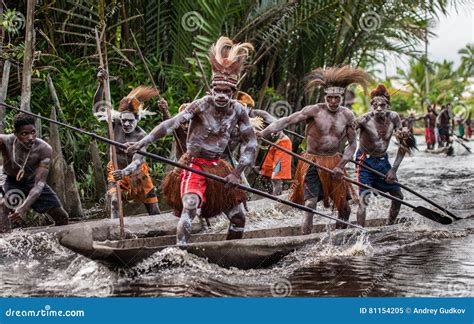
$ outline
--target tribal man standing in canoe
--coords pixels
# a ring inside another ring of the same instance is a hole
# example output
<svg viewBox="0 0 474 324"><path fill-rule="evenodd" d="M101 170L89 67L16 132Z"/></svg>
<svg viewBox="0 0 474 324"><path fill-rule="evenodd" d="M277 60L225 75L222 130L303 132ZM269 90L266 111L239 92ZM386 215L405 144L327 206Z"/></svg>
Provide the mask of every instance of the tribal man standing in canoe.
<svg viewBox="0 0 474 324"><path fill-rule="evenodd" d="M357 166L356 170L359 182L374 188L383 192L388 192L396 198L403 199L403 195L398 184L393 182L397 181L396 173L406 153L416 147L413 135L408 128L402 128L402 124L400 116L395 112L389 110L390 102L390 95L384 85L379 85L375 90L371 92L371 103L372 111L366 113L357 118L355 122L356 128L360 129L360 146L356 156L358 162L379 172L387 176L383 179L363 167ZM357 214L357 218L359 225L364 226L370 190L360 187L360 191L359 208ZM399 143L399 147L394 164L391 166L388 160L387 150L389 146L391 137L394 133ZM392 201L387 224L393 224L399 212L401 206L400 202Z"/></svg>
<svg viewBox="0 0 474 324"><path fill-rule="evenodd" d="M425 132L425 140L427 147L427 149L433 149L435 148L436 140L435 132L436 120L437 115L436 112L436 104L432 104L428 106L428 111L426 115L424 116Z"/></svg>
<svg viewBox="0 0 474 324"><path fill-rule="evenodd" d="M136 152L152 142L170 134L184 123L189 122L186 153L181 157L180 162L198 170L202 170L225 178L229 183L225 185L212 180L207 180L204 176L185 170L176 169L167 174L163 182L163 191L169 203L181 217L177 229L177 244L186 244L190 238L193 218L199 213L205 218L212 217L224 212L230 221L227 239L238 239L242 237L245 224L245 216L240 205L247 199L245 193L232 187L240 182L242 171L254 163L256 147L256 138L248 117L243 105L236 100L232 99L236 91L237 83L245 61L253 47L250 43L235 44L229 38L221 37L211 48L209 53L210 61L213 70L211 95L207 95L200 99L194 101L181 112L172 118L161 123L147 136L139 142L129 144L128 152ZM232 131L237 125L241 133L241 152L238 165L233 171L231 166L221 158L228 143Z"/></svg>
<svg viewBox="0 0 474 324"><path fill-rule="evenodd" d="M302 156L334 171L335 175L333 176L327 172L317 170L317 168L301 161L298 164L290 200L314 209L319 200L323 200L325 206L329 208L329 199L331 199L334 207L338 210L339 219L347 221L351 211L348 201L350 198L349 185L343 180L345 164L350 160L356 149L356 134L353 124L355 117L352 111L345 107L341 106L346 86L356 82L366 87L368 76L364 71L346 66L338 68L334 67L325 70L317 69L313 71L308 84L308 89L320 85L324 87L325 95L325 102L304 107L301 111L292 114L273 123L263 131L259 135L267 138L290 125L303 121L307 122L306 132L307 152ZM313 213L307 212L303 220L302 229L303 234L311 233L313 222ZM347 138L348 144L342 157L339 153L341 142ZM338 222L336 228L344 228L347 226Z"/></svg>
<svg viewBox="0 0 474 324"><path fill-rule="evenodd" d="M120 181L121 189L125 199L130 200L137 200L143 203L149 215L153 215L160 214L156 192L152 179L149 174L149 169L144 156L137 154L127 154L123 149L117 148L117 156L118 170L114 170L112 161L109 161L107 168L107 179L109 186L108 194L111 200L111 207L112 218L119 218L116 193L116 181ZM140 119L147 115L153 114L144 109L144 102L149 99L158 95L155 89L148 87L140 86L133 90L119 102L119 112L112 110L113 128L115 137L115 141L122 143L135 142L144 138L146 134L141 128L137 126ZM108 77L107 72L103 69L99 69L98 77L100 84L96 92L94 99L93 113L101 120L106 120L106 115L104 111L100 111L103 92L102 83ZM159 106L161 110L167 109L167 102L160 99Z"/></svg>
<svg viewBox="0 0 474 324"><path fill-rule="evenodd" d="M52 153L51 145L36 137L35 118L23 113L19 113L14 118L13 123L14 133L9 135L0 134L0 148L3 159L3 173L7 176L3 188L3 198L0 207L0 233L11 230L10 221L20 222L30 208L39 213L48 213L54 220L56 226L68 224L68 216L55 192L46 184Z"/></svg>

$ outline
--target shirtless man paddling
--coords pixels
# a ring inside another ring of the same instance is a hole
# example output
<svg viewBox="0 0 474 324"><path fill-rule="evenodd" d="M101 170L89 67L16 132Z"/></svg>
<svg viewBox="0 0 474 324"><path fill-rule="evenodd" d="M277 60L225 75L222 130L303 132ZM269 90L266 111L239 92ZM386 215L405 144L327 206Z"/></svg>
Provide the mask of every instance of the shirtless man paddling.
<svg viewBox="0 0 474 324"><path fill-rule="evenodd" d="M279 119L257 135L267 138L290 125L303 121L307 122L306 132L307 152L302 156L334 171L334 176L326 172L317 170L317 168L301 161L298 162L293 189L290 200L309 207L315 209L318 201L324 200L325 207L329 207L329 198L338 212L339 219L347 221L351 211L348 201L350 197L349 186L342 178L344 174L344 167L353 155L356 149L356 133L354 127L355 116L351 110L345 107L341 106L346 87L351 84L357 82L365 87L368 77L364 71L346 66L338 68L319 69L313 70L308 87L319 85L324 86L325 96L325 102L305 107L301 110L287 117ZM311 234L313 223L313 213L307 212L304 217L301 230L303 234ZM342 157L339 153L341 142L347 138L348 144ZM335 227L343 229L347 226L338 222Z"/></svg>

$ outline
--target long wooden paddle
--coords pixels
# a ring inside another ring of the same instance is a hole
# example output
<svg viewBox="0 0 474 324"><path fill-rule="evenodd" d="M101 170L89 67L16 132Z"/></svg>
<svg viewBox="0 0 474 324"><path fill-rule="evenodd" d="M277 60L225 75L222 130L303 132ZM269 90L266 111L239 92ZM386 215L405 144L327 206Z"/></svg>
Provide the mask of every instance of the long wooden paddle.
<svg viewBox="0 0 474 324"><path fill-rule="evenodd" d="M360 183L345 176L342 176L344 180L370 190L382 196L391 200L396 201L409 207L419 214L429 219L442 224L446 225L452 223L453 219L449 217L440 214L434 211L422 206L415 206L398 198L392 196L381 191L364 184ZM314 166L322 170L331 174L335 174L332 170L325 167L321 166L316 163L297 154L275 144L270 141L260 137L260 140L285 152L304 162Z"/></svg>
<svg viewBox="0 0 474 324"><path fill-rule="evenodd" d="M431 204L447 214L456 220L458 220L462 219L462 218L455 215L451 212L445 208L441 207L440 205L426 197L420 194L414 190L405 185L402 184L398 182L394 182L398 184L402 187L402 188L406 190ZM385 178L385 175L375 170L364 165L359 164L359 163L352 159L350 161L355 164L365 168L366 169L383 178ZM284 129L283 131L291 135L293 135L302 139L306 138L305 137L295 132L294 132ZM470 148L466 148L469 152L470 152Z"/></svg>
<svg viewBox="0 0 474 324"><path fill-rule="evenodd" d="M458 220L462 219L462 218L455 215L451 212L445 208L444 208L428 198L423 196L414 190L396 181L394 183L398 184L400 187L417 196L423 199L455 219ZM364 164L351 159L350 162L351 162L367 170L384 179L385 179L386 175L376 170L365 165Z"/></svg>
<svg viewBox="0 0 474 324"><path fill-rule="evenodd" d="M459 144L465 148L469 153L472 153L471 149L461 141L461 139L465 140L463 138L455 134L454 140Z"/></svg>
<svg viewBox="0 0 474 324"><path fill-rule="evenodd" d="M314 209L280 198L259 190L239 184L235 184L235 187L248 192L256 194L303 211L312 213L344 224L356 228L366 231L363 227L322 213ZM98 135L61 122L56 121L30 112L21 110L18 108L5 103L0 103L0 105L16 111L21 112L72 130L98 140L120 148L127 149L126 145ZM181 163L170 160L158 155L143 151L137 151L136 153L167 164L196 173L210 179L226 184L229 184L224 178L195 169Z"/></svg>

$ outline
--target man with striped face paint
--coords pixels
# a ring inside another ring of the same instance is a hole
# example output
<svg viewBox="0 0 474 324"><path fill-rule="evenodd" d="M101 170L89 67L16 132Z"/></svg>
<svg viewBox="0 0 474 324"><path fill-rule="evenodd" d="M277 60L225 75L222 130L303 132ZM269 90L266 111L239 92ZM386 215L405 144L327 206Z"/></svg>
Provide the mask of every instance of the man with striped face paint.
<svg viewBox="0 0 474 324"><path fill-rule="evenodd" d="M385 179L381 178L362 167L357 166L356 170L359 182L367 185L384 192L389 192L392 196L403 199L403 196L399 185L395 182L397 179L396 173L406 153L410 151L410 147L400 140L400 145L393 167L388 160L387 150L389 146L391 137L394 133L399 138L410 135L408 130L402 130L402 124L400 116L395 112L389 110L390 104L390 95L384 85L379 85L375 90L371 92L371 101L372 111L366 113L357 118L355 122L356 128L360 130L360 144L356 156L359 163L365 165L386 175ZM364 226L370 192L367 188L360 187L360 195L361 195L357 217L359 225ZM398 202L392 201L387 224L393 224L399 212L401 204Z"/></svg>
<svg viewBox="0 0 474 324"><path fill-rule="evenodd" d="M236 92L237 84L244 63L253 47L250 43L235 44L228 37L221 37L211 48L209 53L210 61L213 70L211 95L207 95L191 103L174 117L161 123L147 136L139 142L129 144L128 152L132 153L171 133L182 125L189 122L185 154L181 157L180 162L192 168L223 177L228 181L227 186L215 181L208 181L205 177L186 170L175 169L167 174L163 182L163 191L169 204L180 218L177 228L177 244L186 244L190 238L193 218L199 214L204 218L210 218L224 212L230 221L227 239L242 239L245 223L245 216L240 204L246 200L245 193L234 188L233 184L239 183L244 169L253 165L256 151L256 138L248 116L243 105L233 98ZM234 170L222 157L230 139L232 130L237 127L240 131L241 153L238 164Z"/></svg>

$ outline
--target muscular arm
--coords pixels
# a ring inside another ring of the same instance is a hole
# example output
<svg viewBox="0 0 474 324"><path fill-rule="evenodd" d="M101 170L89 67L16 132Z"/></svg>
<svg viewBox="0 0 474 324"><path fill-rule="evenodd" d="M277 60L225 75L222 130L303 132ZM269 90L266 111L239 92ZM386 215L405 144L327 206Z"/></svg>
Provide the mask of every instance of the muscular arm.
<svg viewBox="0 0 474 324"><path fill-rule="evenodd" d="M288 126L305 120L311 117L310 114L310 110L311 106L307 106L300 111L293 114L287 117L281 118L272 123L266 128L262 132L262 137L266 137L273 133L275 133L284 129Z"/></svg>
<svg viewBox="0 0 474 324"><path fill-rule="evenodd" d="M7 140L7 136L9 135L1 134L0 135L0 150L3 150L4 148L4 146Z"/></svg>
<svg viewBox="0 0 474 324"><path fill-rule="evenodd" d="M356 130L354 126L355 118L354 114L352 112L348 112L351 116L349 117L348 122L346 126L346 133L348 144L348 145L345 149L342 157L338 164L338 167L342 169L346 164L349 160L350 161L355 152L357 148L356 134Z"/></svg>
<svg viewBox="0 0 474 324"><path fill-rule="evenodd" d="M127 176L136 171L143 163L145 159L145 156L136 153L133 157L132 162L128 165L122 170L125 176ZM143 148L142 151L146 151L146 148Z"/></svg>
<svg viewBox="0 0 474 324"><path fill-rule="evenodd" d="M390 171L389 172L391 171L395 173L397 172L400 165L407 151L400 146L397 152L397 155L392 167ZM394 127L395 131L401 131L402 129L402 125L401 120L398 114L394 114L393 119Z"/></svg>
<svg viewBox="0 0 474 324"><path fill-rule="evenodd" d="M346 164L352 157L357 149L356 132L355 128L352 125L347 127L347 137L348 143L349 145L345 148L342 159L341 159L339 163L339 167L343 168Z"/></svg>
<svg viewBox="0 0 474 324"><path fill-rule="evenodd" d="M194 116L199 107L198 107L201 102L200 99L198 102L194 102L188 106L185 110L171 118L164 121L157 126L146 136L139 142L141 146L145 146L167 135L172 134L174 130L178 128L182 123L186 123L190 121Z"/></svg>
<svg viewBox="0 0 474 324"><path fill-rule="evenodd" d="M235 174L240 176L246 167L252 166L254 163L256 152L257 140L253 129L250 123L248 115L242 111L239 121L239 127L241 134L241 145L239 162L234 171Z"/></svg>
<svg viewBox="0 0 474 324"><path fill-rule="evenodd" d="M263 110L256 109L252 109L250 114L250 117L260 117L263 119L265 123L270 124L278 120L277 119L269 113Z"/></svg>

